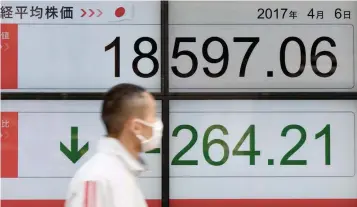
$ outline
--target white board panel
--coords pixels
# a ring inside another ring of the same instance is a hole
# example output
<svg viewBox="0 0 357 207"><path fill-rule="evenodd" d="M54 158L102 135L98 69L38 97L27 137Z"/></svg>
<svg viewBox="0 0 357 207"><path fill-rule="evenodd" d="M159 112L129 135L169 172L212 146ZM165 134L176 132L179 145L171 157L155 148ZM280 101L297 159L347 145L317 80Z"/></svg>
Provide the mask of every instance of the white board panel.
<svg viewBox="0 0 357 207"><path fill-rule="evenodd" d="M184 167L180 166L172 166L172 177L210 177L214 176L225 177L256 176L355 176L354 157L354 114L350 112L331 113L327 112L265 112L227 112L171 113L173 120L172 126L178 132L174 139L172 154L176 155L193 139L198 139L194 146L180 159L197 161L197 165ZM190 125L190 129L184 127ZM197 132L197 136L191 135ZM330 142L327 146L324 142ZM177 160L176 163L183 163ZM318 138L323 140L316 140Z"/></svg>
<svg viewBox="0 0 357 207"><path fill-rule="evenodd" d="M18 117L17 129L18 131L18 158L17 162L18 168L18 174L16 178L2 178L2 182L4 187L2 194L5 199L64 199L70 178L74 175L75 171L95 153L97 142L101 137L105 135L105 130L100 118L101 101L12 101L2 101L1 106L2 112L16 112ZM141 155L148 166L149 170L141 174L139 180L144 192L148 199L159 199L161 194L161 153L146 153ZM89 144L89 149L78 161L74 163L60 151L60 142L70 148L71 144L71 127L77 127L78 131L79 149L87 143ZM157 101L157 115L161 117L161 101ZM48 182L41 189L37 191L37 186ZM7 139L14 138L12 133ZM57 190L51 190L55 185ZM2 142L7 141L2 138ZM55 183L65 183L58 185ZM51 188L45 186L52 186Z"/></svg>
<svg viewBox="0 0 357 207"><path fill-rule="evenodd" d="M169 41L170 53L170 92L276 92L299 91L303 92L322 91L326 92L335 91L356 91L355 53L356 41L355 26L357 22L354 16L357 10L357 3L344 1L320 3L316 2L272 2L237 1L223 2L183 2L173 1L169 3L170 9L169 25L170 37ZM184 10L186 15L181 15Z"/></svg>
<svg viewBox="0 0 357 207"><path fill-rule="evenodd" d="M4 13L1 24L2 36L2 72L3 76L1 90L9 92L22 92L26 91L35 92L43 91L68 92L104 92L113 85L127 82L141 85L153 92L160 92L160 30L160 2L85 2L43 2L34 4L27 2L5 2L2 6L10 8L13 14ZM141 53L150 52L152 60L142 57ZM52 6L55 12L49 12ZM20 11L27 9L20 15Z"/></svg>
<svg viewBox="0 0 357 207"><path fill-rule="evenodd" d="M321 101L313 100L309 101L299 100L290 101L274 100L267 101L247 100L207 101L170 101L170 176L170 196L174 199L184 199L193 198L197 199L252 198L357 198L357 178L355 174L356 158L355 114L357 110L357 101ZM258 151L256 156L238 155L241 150L247 154L251 151ZM241 146L236 148L242 138L246 137ZM180 161L173 161L181 154ZM250 125L254 125L254 129L248 130ZM299 161L283 161L285 156L289 160ZM203 185L210 186L202 189ZM209 128L213 129L209 134ZM325 128L329 124L329 129Z"/></svg>

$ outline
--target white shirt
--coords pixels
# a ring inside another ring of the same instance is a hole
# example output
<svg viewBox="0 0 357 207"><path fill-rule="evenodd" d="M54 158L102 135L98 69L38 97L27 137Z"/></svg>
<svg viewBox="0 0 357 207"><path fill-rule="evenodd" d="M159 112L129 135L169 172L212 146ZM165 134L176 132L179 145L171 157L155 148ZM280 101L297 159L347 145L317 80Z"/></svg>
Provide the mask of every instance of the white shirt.
<svg viewBox="0 0 357 207"><path fill-rule="evenodd" d="M137 160L123 147L119 141L113 138L104 137L99 140L96 154L92 157L79 169L71 180L67 197L65 204L65 207L147 207L145 199L138 185L137 176L144 170L144 166Z"/></svg>

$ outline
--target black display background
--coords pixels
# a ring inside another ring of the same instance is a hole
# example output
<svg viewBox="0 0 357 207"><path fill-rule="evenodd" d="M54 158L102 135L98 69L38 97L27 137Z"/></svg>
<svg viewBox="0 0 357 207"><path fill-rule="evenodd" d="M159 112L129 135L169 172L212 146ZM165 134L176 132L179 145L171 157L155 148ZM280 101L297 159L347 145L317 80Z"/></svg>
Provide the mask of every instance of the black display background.
<svg viewBox="0 0 357 207"><path fill-rule="evenodd" d="M161 178L162 192L161 196L162 202L162 207L169 207L170 187L170 183L169 179L170 175L170 164L169 155L170 143L169 139L170 135L169 128L169 120L170 100L357 100L357 92L263 92L214 92L174 93L169 93L169 19L169 6L167 1L162 1L161 4L161 92L153 94L157 100L162 100L162 118L164 125L163 137L161 154L162 158L162 180ZM102 100L104 93L76 92L65 93L61 92L50 93L44 92L33 92L29 93L25 92L1 92L1 100Z"/></svg>

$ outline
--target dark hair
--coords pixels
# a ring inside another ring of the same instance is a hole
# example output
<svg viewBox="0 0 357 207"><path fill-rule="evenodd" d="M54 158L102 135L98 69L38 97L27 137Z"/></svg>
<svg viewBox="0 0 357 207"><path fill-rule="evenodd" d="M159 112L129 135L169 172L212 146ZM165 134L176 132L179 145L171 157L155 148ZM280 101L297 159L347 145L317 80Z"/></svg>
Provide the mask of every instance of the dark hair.
<svg viewBox="0 0 357 207"><path fill-rule="evenodd" d="M145 106L145 98L144 94L146 91L144 88L133 84L123 83L117 85L113 87L105 94L104 99L102 106L101 118L102 118L108 134L113 134L117 135L121 133L123 129L124 125L128 118L132 116L136 115L140 116Z"/></svg>

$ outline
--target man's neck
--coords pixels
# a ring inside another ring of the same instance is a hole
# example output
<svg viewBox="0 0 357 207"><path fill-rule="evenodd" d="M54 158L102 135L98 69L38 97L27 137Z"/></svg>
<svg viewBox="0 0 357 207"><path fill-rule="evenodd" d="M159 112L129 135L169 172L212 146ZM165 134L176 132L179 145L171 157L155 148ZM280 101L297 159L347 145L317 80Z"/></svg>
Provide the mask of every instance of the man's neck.
<svg viewBox="0 0 357 207"><path fill-rule="evenodd" d="M135 146L133 142L129 141L130 140L123 138L126 136L122 136L119 140L119 138L117 138L125 149L136 159L139 159L140 150Z"/></svg>

